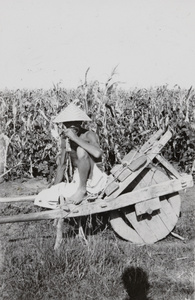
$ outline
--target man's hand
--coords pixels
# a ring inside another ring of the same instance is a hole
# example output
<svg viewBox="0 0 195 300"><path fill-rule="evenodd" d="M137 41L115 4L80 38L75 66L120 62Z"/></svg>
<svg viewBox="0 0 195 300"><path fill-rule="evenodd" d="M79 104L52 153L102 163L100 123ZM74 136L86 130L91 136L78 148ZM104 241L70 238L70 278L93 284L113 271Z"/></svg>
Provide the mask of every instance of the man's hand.
<svg viewBox="0 0 195 300"><path fill-rule="evenodd" d="M75 132L71 129L64 129L62 134L61 135L61 146L62 148L66 148L67 144L66 146L66 140L67 138L73 141L75 141L75 139L77 136Z"/></svg>
<svg viewBox="0 0 195 300"><path fill-rule="evenodd" d="M73 132L75 131L69 128L67 129L65 129L64 132L65 137L68 137L70 140L75 141L75 139L77 136L75 132Z"/></svg>

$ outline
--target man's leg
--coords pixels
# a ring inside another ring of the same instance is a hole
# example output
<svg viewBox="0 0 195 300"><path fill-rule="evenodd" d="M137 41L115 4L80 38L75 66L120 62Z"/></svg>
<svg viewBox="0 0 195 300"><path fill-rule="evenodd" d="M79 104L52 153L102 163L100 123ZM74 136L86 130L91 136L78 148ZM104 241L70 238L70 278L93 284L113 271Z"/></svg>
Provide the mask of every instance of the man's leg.
<svg viewBox="0 0 195 300"><path fill-rule="evenodd" d="M77 190L68 200L71 201L69 200L73 201L74 204L79 204L82 200L83 198L86 194L86 186L87 180L89 177L92 165L92 161L89 155L83 148L79 147L77 149L77 159L78 157L77 163L78 173L79 171L80 182L79 186Z"/></svg>

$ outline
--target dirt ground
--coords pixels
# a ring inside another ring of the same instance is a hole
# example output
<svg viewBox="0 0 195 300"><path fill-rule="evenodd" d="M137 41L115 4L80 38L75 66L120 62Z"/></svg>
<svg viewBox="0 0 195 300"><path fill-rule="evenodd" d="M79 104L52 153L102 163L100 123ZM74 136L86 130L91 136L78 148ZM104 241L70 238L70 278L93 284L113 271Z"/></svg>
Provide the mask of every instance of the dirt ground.
<svg viewBox="0 0 195 300"><path fill-rule="evenodd" d="M13 197L23 195L35 195L43 189L47 187L49 185L46 179L40 178L33 178L29 179L27 178L25 179L20 179L13 181L4 181L4 182L0 184L0 197Z"/></svg>

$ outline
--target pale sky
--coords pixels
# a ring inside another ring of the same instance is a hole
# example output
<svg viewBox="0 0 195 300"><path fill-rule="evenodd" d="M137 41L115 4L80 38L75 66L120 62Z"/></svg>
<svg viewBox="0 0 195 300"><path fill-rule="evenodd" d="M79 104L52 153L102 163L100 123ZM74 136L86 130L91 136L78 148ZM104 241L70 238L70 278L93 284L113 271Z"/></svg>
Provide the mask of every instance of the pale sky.
<svg viewBox="0 0 195 300"><path fill-rule="evenodd" d="M76 88L84 79L85 72L89 66L88 81L96 80L105 83L113 68L118 65L117 74L114 79L126 83L119 86L129 88L135 87L146 88L167 84L171 87L177 84L182 88L188 88L195 83L195 0L189 0L0 0L0 89L9 88L52 88L54 84L61 82L61 86L67 88Z"/></svg>

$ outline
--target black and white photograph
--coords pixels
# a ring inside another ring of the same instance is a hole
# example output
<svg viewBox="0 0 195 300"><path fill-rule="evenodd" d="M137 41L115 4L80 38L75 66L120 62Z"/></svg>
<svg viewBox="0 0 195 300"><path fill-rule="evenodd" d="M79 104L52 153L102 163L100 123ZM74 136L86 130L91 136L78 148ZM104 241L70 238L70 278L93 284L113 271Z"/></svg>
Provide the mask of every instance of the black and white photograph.
<svg viewBox="0 0 195 300"><path fill-rule="evenodd" d="M194 250L195 242L195 51L195 4L194 0L13 0L0 0L0 300L185 300L194 300L195 294Z"/></svg>

